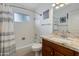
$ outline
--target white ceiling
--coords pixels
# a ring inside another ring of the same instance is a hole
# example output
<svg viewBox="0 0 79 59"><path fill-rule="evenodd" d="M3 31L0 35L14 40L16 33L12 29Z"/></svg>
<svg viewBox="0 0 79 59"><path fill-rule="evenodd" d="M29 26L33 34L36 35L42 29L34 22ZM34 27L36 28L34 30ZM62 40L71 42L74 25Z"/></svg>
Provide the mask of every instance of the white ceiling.
<svg viewBox="0 0 79 59"><path fill-rule="evenodd" d="M21 3L19 4L24 6L24 8L32 10L35 10L41 7L48 7L52 6L52 3Z"/></svg>

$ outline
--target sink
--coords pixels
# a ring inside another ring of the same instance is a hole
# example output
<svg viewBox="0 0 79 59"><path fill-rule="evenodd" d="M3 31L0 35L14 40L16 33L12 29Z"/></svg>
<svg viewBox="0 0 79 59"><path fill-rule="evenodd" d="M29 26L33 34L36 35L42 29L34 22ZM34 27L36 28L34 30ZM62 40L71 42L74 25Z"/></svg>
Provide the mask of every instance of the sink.
<svg viewBox="0 0 79 59"><path fill-rule="evenodd" d="M51 38L49 39L57 42L60 42L64 44L64 43L69 44L73 43L71 42L73 41L71 37L69 37L62 35L63 36L59 35L50 35L47 37Z"/></svg>
<svg viewBox="0 0 79 59"><path fill-rule="evenodd" d="M60 37L55 40L58 41L62 43L71 44L73 40L72 39L71 37L63 38L64 37Z"/></svg>

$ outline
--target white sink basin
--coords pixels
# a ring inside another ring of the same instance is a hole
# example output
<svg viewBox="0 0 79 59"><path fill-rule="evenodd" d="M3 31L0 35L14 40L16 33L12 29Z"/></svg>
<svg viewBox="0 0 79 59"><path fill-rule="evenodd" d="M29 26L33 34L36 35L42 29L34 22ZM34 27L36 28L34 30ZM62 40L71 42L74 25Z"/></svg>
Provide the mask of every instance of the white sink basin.
<svg viewBox="0 0 79 59"><path fill-rule="evenodd" d="M52 40L58 42L69 44L71 44L73 40L71 39L73 38L67 38L55 37L51 37L53 38L49 40Z"/></svg>

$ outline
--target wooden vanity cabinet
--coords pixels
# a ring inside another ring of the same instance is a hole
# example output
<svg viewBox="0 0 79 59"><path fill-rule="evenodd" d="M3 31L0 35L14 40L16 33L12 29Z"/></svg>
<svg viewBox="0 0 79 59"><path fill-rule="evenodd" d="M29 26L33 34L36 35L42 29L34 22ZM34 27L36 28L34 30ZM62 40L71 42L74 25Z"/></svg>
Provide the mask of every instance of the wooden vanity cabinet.
<svg viewBox="0 0 79 59"><path fill-rule="evenodd" d="M54 51L54 56L64 56L64 55L56 51Z"/></svg>
<svg viewBox="0 0 79 59"><path fill-rule="evenodd" d="M75 56L79 56L79 52L75 52Z"/></svg>
<svg viewBox="0 0 79 59"><path fill-rule="evenodd" d="M46 56L53 56L53 51L50 47L46 46L45 45L45 50L43 55Z"/></svg>
<svg viewBox="0 0 79 59"><path fill-rule="evenodd" d="M44 45L47 43L43 42L44 46L42 48L42 55L45 56L53 56L54 54L53 53L53 49L48 46Z"/></svg>
<svg viewBox="0 0 79 59"><path fill-rule="evenodd" d="M56 44L51 42L44 39L43 38L42 45L43 43L42 48L42 55L45 56L78 56L79 54L79 52L76 52L72 50L62 46Z"/></svg>

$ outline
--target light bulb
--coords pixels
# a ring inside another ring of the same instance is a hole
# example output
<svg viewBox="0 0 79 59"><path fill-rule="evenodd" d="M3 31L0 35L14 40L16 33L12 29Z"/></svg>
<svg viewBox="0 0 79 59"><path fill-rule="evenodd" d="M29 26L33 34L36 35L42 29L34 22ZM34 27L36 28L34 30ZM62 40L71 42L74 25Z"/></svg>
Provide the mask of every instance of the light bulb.
<svg viewBox="0 0 79 59"><path fill-rule="evenodd" d="M56 6L56 9L59 9L59 6Z"/></svg>
<svg viewBox="0 0 79 59"><path fill-rule="evenodd" d="M57 5L54 3L51 5L54 7Z"/></svg>
<svg viewBox="0 0 79 59"><path fill-rule="evenodd" d="M63 4L58 5L61 7L62 7L65 5Z"/></svg>

